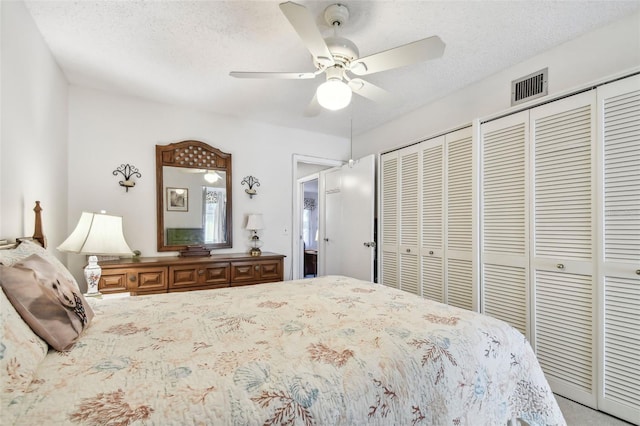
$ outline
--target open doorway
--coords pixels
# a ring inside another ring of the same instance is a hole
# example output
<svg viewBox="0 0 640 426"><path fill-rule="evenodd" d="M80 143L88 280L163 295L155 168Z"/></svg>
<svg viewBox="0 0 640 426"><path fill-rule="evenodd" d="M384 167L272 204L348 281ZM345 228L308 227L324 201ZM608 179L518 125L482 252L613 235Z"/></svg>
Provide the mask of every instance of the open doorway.
<svg viewBox="0 0 640 426"><path fill-rule="evenodd" d="M308 276L314 276L310 273L310 269L305 270L305 252L309 249L307 265L315 260L315 275L322 274L320 268L322 257L322 245L318 243L322 236L323 219L320 213L324 202L322 184L319 178L319 171L342 165L344 161L299 155L293 155L293 210L292 214L293 220L292 245L292 279L299 279ZM305 209L305 198L315 199L315 205L313 210L307 205L308 209ZM305 192L316 195L305 197ZM315 226L307 225L315 222ZM306 183L315 181L315 183Z"/></svg>
<svg viewBox="0 0 640 426"><path fill-rule="evenodd" d="M317 260L318 256L319 220L319 211L318 206L319 202L318 189L318 173L310 176L310 180L302 180L303 205L301 231L303 250L303 278L311 278L318 275L318 265Z"/></svg>

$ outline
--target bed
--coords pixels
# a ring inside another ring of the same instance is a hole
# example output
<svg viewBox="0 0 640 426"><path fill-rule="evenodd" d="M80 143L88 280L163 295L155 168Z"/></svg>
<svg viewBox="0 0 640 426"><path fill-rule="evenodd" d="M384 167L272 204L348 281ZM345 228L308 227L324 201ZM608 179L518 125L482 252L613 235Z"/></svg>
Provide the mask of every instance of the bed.
<svg viewBox="0 0 640 426"><path fill-rule="evenodd" d="M5 296L9 274L26 257L41 256L67 278L69 273L45 249L26 241L9 254L0 254L1 271L3 333L0 345L0 365L3 370L1 424L171 425L186 424L235 425L500 425L504 424L557 425L566 424L528 342L518 331L491 317L430 301L395 289L342 276L331 276L234 288L108 299L83 298L93 317L68 350L53 350L32 331Z"/></svg>

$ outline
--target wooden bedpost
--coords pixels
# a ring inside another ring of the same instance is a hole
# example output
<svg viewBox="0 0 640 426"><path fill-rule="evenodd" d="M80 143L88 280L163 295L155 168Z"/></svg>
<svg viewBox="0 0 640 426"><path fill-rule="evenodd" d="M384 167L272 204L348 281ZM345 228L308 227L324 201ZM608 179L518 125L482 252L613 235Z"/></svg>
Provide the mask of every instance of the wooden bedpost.
<svg viewBox="0 0 640 426"><path fill-rule="evenodd" d="M46 249L46 239L43 233L42 226L41 213L42 209L40 205L40 201L36 201L36 204L34 208L35 216L35 226L34 233L32 238L37 241Z"/></svg>

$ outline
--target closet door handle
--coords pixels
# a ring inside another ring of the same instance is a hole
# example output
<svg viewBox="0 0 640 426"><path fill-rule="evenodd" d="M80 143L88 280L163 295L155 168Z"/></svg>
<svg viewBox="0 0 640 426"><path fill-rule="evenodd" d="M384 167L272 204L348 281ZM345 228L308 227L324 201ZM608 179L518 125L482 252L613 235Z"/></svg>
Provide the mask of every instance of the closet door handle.
<svg viewBox="0 0 640 426"><path fill-rule="evenodd" d="M434 254L434 250L433 252L432 250L428 252L429 255L433 255Z"/></svg>
<svg viewBox="0 0 640 426"><path fill-rule="evenodd" d="M640 269L638 269L635 271L636 275L640 275Z"/></svg>
<svg viewBox="0 0 640 426"><path fill-rule="evenodd" d="M556 265L557 269L562 270L564 270L565 266L565 265L560 263Z"/></svg>
<svg viewBox="0 0 640 426"><path fill-rule="evenodd" d="M410 251L412 250L407 248L406 251L408 253L412 252Z"/></svg>

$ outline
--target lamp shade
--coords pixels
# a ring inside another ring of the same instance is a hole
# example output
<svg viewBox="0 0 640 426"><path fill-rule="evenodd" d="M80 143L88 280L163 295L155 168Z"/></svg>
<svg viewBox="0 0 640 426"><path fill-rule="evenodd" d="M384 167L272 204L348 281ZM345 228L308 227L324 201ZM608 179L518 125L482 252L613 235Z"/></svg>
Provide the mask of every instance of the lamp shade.
<svg viewBox="0 0 640 426"><path fill-rule="evenodd" d="M249 214L247 222L246 229L251 230L260 230L264 228L262 214Z"/></svg>
<svg viewBox="0 0 640 426"><path fill-rule="evenodd" d="M330 79L318 86L316 94L318 103L323 107L330 110L339 110L349 105L352 97L352 91L350 87L340 79Z"/></svg>
<svg viewBox="0 0 640 426"><path fill-rule="evenodd" d="M74 230L71 234L58 248L59 251L83 254L112 256L123 255L131 255L132 251L126 242L123 234L122 223L122 217L102 214L83 212Z"/></svg>

